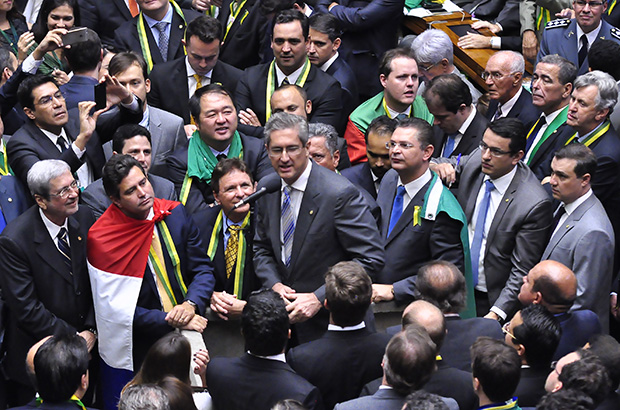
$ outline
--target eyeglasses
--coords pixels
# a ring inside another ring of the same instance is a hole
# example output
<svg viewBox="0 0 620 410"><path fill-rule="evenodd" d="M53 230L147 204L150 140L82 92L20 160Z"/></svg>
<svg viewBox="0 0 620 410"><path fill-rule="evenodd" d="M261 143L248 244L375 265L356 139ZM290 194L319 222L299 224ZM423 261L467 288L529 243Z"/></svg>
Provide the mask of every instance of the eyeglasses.
<svg viewBox="0 0 620 410"><path fill-rule="evenodd" d="M500 157L504 155L512 153L509 151L504 151L498 148L493 147L489 147L487 144L482 141L481 141L479 145L480 150L484 153L488 150L489 150L492 156L495 157Z"/></svg>
<svg viewBox="0 0 620 410"><path fill-rule="evenodd" d="M72 191L73 192L81 188L81 183L77 180L73 180L73 181L70 185L63 188L57 193L55 194L49 194L50 197L59 197L63 199L66 199Z"/></svg>
<svg viewBox="0 0 620 410"><path fill-rule="evenodd" d="M280 158L283 154L285 152L290 156L295 156L297 155L301 152L302 146L296 145L295 146L281 147L276 147L268 148L268 154L270 158Z"/></svg>
<svg viewBox="0 0 620 410"><path fill-rule="evenodd" d="M65 98L62 92L59 90L51 96L46 96L41 98L36 104L37 105L42 106L46 106L51 104L54 98L59 101L64 101Z"/></svg>
<svg viewBox="0 0 620 410"><path fill-rule="evenodd" d="M483 71L480 76L485 82L489 77L493 81L498 81L505 77L515 74L516 73L512 72L507 74L502 74L498 72L488 73L490 72L484 71Z"/></svg>
<svg viewBox="0 0 620 410"><path fill-rule="evenodd" d="M554 371L559 375L560 375L560 373L557 369L558 360L557 362L557 360L550 363L550 369Z"/></svg>
<svg viewBox="0 0 620 410"><path fill-rule="evenodd" d="M506 322L502 327L502 332L505 334L509 335L512 339L517 340L517 339L509 330L510 322Z"/></svg>
<svg viewBox="0 0 620 410"><path fill-rule="evenodd" d="M579 0L575 0L574 3L579 6L581 7L585 7L587 5L591 7L589 8L601 7L604 3L599 1L585 2L587 1Z"/></svg>
<svg viewBox="0 0 620 410"><path fill-rule="evenodd" d="M419 69L422 71L428 72L429 71L434 67L439 64L439 62L435 62L437 63L434 63L425 67L420 65L419 64Z"/></svg>
<svg viewBox="0 0 620 410"><path fill-rule="evenodd" d="M415 145L411 143L400 143L392 141L388 141L385 145L387 149L393 149L397 147L397 146L402 149L405 150L411 149Z"/></svg>

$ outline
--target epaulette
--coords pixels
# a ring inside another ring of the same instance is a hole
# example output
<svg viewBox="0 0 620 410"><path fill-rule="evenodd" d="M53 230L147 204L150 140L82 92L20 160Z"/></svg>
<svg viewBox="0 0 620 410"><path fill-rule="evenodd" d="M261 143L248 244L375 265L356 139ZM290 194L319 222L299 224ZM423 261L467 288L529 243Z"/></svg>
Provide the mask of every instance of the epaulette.
<svg viewBox="0 0 620 410"><path fill-rule="evenodd" d="M570 24L571 20L569 19L555 19L557 20L552 20L547 23L545 27L545 30L555 28L562 27L566 27Z"/></svg>
<svg viewBox="0 0 620 410"><path fill-rule="evenodd" d="M616 28L617 27L612 27L610 31L612 36L618 40L620 40L620 29Z"/></svg>

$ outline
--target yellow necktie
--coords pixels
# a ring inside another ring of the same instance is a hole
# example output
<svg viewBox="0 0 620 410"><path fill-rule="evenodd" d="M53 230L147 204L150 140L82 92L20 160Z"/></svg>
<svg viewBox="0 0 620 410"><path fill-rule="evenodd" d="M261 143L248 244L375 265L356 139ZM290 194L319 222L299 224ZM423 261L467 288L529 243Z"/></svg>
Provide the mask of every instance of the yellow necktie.
<svg viewBox="0 0 620 410"><path fill-rule="evenodd" d="M226 272L227 278L229 278L235 264L237 257L239 243L238 239L239 235L240 227L236 225L232 225L228 227L228 229L230 234L227 245L225 250L225 254Z"/></svg>
<svg viewBox="0 0 620 410"><path fill-rule="evenodd" d="M202 76L198 75L199 74L194 74L193 76L196 81L196 87L195 91L196 91L202 87ZM191 118L191 123L192 125L196 125L196 123L192 115Z"/></svg>
<svg viewBox="0 0 620 410"><path fill-rule="evenodd" d="M155 275L156 283L164 311L167 312L171 311L174 305L171 299L165 289L164 285L160 279L158 275ZM167 276L165 265L165 261L161 244L154 230L151 247L162 268L162 274Z"/></svg>

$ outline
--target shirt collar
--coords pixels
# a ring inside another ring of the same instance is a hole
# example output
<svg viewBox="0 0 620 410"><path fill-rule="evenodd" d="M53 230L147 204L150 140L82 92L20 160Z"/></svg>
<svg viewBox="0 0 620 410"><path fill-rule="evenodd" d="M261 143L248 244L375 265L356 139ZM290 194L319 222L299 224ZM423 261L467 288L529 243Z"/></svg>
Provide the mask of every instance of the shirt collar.
<svg viewBox="0 0 620 410"><path fill-rule="evenodd" d="M583 203L592 195L592 191L590 188L586 193L569 204L564 204L564 207L567 215L570 215Z"/></svg>
<svg viewBox="0 0 620 410"><path fill-rule="evenodd" d="M264 356L256 355L252 353L249 351L247 351L247 353L253 356L264 359L268 360L279 361L286 363L285 353L284 355L284 353L276 354L277 355Z"/></svg>
<svg viewBox="0 0 620 410"><path fill-rule="evenodd" d="M516 165L510 172L501 177L492 180L494 186L498 193L503 196L513 179L516 174ZM486 176L485 179L486 180L492 179L490 177Z"/></svg>
<svg viewBox="0 0 620 410"><path fill-rule="evenodd" d="M586 35L588 42L588 49L597 39L597 38L602 26L602 18L598 25L595 29L588 33ZM577 33L577 38L578 50L580 46L581 48L581 37L584 33L579 24L576 24L577 28L576 27Z"/></svg>
<svg viewBox="0 0 620 410"><path fill-rule="evenodd" d="M287 77L290 84L295 84L297 81L303 70L304 64L303 64L295 71L289 75L288 76L283 73L276 62L275 66L278 84L280 86L285 77Z"/></svg>
<svg viewBox="0 0 620 410"><path fill-rule="evenodd" d="M591 130L591 131L583 135L580 135L577 131L577 140L578 142L582 142L581 140L586 138L592 134L602 123L602 122L598 124ZM604 119L603 123L605 121Z"/></svg>
<svg viewBox="0 0 620 410"><path fill-rule="evenodd" d="M66 217L63 226L58 226L47 217L44 213L40 207L39 212L41 216L43 222L49 234L53 240L56 239L61 229L61 228L65 228L68 232L68 225Z"/></svg>
<svg viewBox="0 0 620 410"><path fill-rule="evenodd" d="M461 135L464 135L470 124L472 123L477 111L476 110L475 106L471 105L470 104L471 110L471 111L469 115L466 120L465 120L461 126L458 131Z"/></svg>
<svg viewBox="0 0 620 410"><path fill-rule="evenodd" d="M188 77L192 77L198 73L193 69L189 63L188 58L186 55L185 62L186 69L187 75ZM208 72L208 73L201 77L205 78L209 78L210 79L212 77L213 69Z"/></svg>
<svg viewBox="0 0 620 410"><path fill-rule="evenodd" d="M56 145L58 144L58 138L63 137L66 143L71 144L71 142L67 136L65 131L64 128L61 129L61 133L58 135L55 134L42 128L38 128Z"/></svg>
<svg viewBox="0 0 620 410"><path fill-rule="evenodd" d="M551 124L555 119L560 113L560 112L566 108L566 105L564 105L557 110L547 115L545 113L545 121L547 125Z"/></svg>
<svg viewBox="0 0 620 410"><path fill-rule="evenodd" d="M293 184L289 185L296 190L303 192L305 191L313 164L311 160L308 160L308 164L303 172ZM282 182L282 191L287 184L283 179Z"/></svg>
<svg viewBox="0 0 620 410"><path fill-rule="evenodd" d="M143 114L143 117L139 124L140 125L148 129L149 127L150 117L150 113L148 105L144 106L146 107Z"/></svg>
<svg viewBox="0 0 620 410"><path fill-rule="evenodd" d="M524 87L520 86L516 94L504 104L501 104L501 111L504 116L510 111L520 97L522 92L523 92L523 88Z"/></svg>
<svg viewBox="0 0 620 410"><path fill-rule="evenodd" d="M362 321L362 322L356 325L352 326L347 326L343 327L333 324L329 324L328 327L328 331L352 331L362 329L366 327L364 321Z"/></svg>
<svg viewBox="0 0 620 410"><path fill-rule="evenodd" d="M219 155L223 154L227 156L228 156L229 151L230 149L230 145L223 151L218 151L213 148L210 145L209 147L212 152L216 158Z"/></svg>
<svg viewBox="0 0 620 410"><path fill-rule="evenodd" d="M335 61L339 56L339 54L337 50L334 56L333 56L324 63L320 68L323 72L326 72L329 68Z"/></svg>
<svg viewBox="0 0 620 410"><path fill-rule="evenodd" d="M406 191L410 198L413 198L422 187L430 180L432 176L429 168L421 176L414 180L406 184L403 183L399 175L398 181L398 185L403 185Z"/></svg>
<svg viewBox="0 0 620 410"><path fill-rule="evenodd" d="M153 19L145 14L143 14L144 17L147 24L151 29L154 28L155 24L159 23L161 21L162 22L166 22L170 24L172 23L172 19L173 9L169 3L168 5L168 10L163 18L159 21L154 19Z"/></svg>
<svg viewBox="0 0 620 410"><path fill-rule="evenodd" d="M410 115L412 107L410 104L405 111L401 113L394 110L390 108L388 104L386 102L385 107L387 108L389 115L391 118L395 118L400 114L404 114L408 116Z"/></svg>

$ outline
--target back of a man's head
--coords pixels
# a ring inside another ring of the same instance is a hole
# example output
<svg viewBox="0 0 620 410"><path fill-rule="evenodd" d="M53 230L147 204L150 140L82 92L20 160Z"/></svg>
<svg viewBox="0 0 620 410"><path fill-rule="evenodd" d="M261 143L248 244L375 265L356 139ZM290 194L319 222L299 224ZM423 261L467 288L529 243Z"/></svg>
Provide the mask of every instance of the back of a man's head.
<svg viewBox="0 0 620 410"><path fill-rule="evenodd" d="M242 313L241 322L242 333L245 340L245 348L253 354L261 356L269 356L278 354L283 352L287 342L289 333L289 319L284 302L278 293L270 290L263 290L252 293L248 299Z"/></svg>
<svg viewBox="0 0 620 410"><path fill-rule="evenodd" d="M519 300L526 305L539 298L541 304L554 314L568 311L573 304L576 297L577 287L577 280L575 274L567 267L558 261L546 260L539 263L532 268L527 276L527 281L530 282L523 286L519 294ZM540 293L540 297L536 296Z"/></svg>
<svg viewBox="0 0 620 410"><path fill-rule="evenodd" d="M86 41L79 42L74 44L69 48L64 50L65 56L73 72L78 74L96 69L102 58L102 45L99 37L97 33L90 29L86 29Z"/></svg>
<svg viewBox="0 0 620 410"><path fill-rule="evenodd" d="M137 384L128 387L122 392L118 406L118 410L170 410L169 400L162 388L151 384Z"/></svg>
<svg viewBox="0 0 620 410"><path fill-rule="evenodd" d="M40 396L45 402L58 403L66 401L82 386L83 377L88 372L89 354L85 339L76 334L68 334L51 337L40 346L34 357L34 369L38 392Z"/></svg>
<svg viewBox="0 0 620 410"><path fill-rule="evenodd" d="M593 42L590 47L588 53L588 62L591 70L599 70L610 74L616 81L620 81L620 44L610 39L609 40L597 39L597 41Z"/></svg>
<svg viewBox="0 0 620 410"><path fill-rule="evenodd" d="M450 262L437 260L429 262L421 267L418 271L416 283L416 289L418 298L434 304L444 313L457 313L465 307L466 301L466 285L464 276L454 264Z"/></svg>
<svg viewBox="0 0 620 410"><path fill-rule="evenodd" d="M616 391L620 385L620 343L613 337L610 335L598 334L590 337L588 351L598 357L607 369L611 384L609 389L612 391Z"/></svg>
<svg viewBox="0 0 620 410"><path fill-rule="evenodd" d="M420 326L413 324L406 329L396 334L388 343L383 361L384 378L388 385L401 395L405 395L420 389L427 383L435 369L436 347L425 330Z"/></svg>
<svg viewBox="0 0 620 410"><path fill-rule="evenodd" d="M437 349L437 353L439 353L446 334L446 325L444 315L437 307L430 303L422 300L413 301L403 312L402 323L403 330L412 324L418 325L424 328L427 332L431 339L435 344Z"/></svg>
<svg viewBox="0 0 620 410"><path fill-rule="evenodd" d="M525 349L524 354L528 365L533 368L544 369L548 369L558 345L561 337L561 327L556 317L552 314L542 305L533 304L522 309L519 313L522 323L512 326L512 331L515 338L510 340L512 344L521 344Z"/></svg>
<svg viewBox="0 0 620 410"><path fill-rule="evenodd" d="M562 385L562 389L574 389L582 392L591 397L596 405L600 404L610 392L610 381L605 367L598 357L586 350L581 350L581 359L564 365L558 378Z"/></svg>
<svg viewBox="0 0 620 410"><path fill-rule="evenodd" d="M356 262L349 261L347 262L340 262L329 269L325 277L326 288L325 286L327 307L328 307L333 324L343 327L356 325L362 322L371 302L372 292L372 281L362 266Z"/></svg>
<svg viewBox="0 0 620 410"><path fill-rule="evenodd" d="M587 395L580 391L572 389L562 389L555 392L548 393L542 397L536 407L536 410L592 410L595 408L593 400Z"/></svg>
<svg viewBox="0 0 620 410"><path fill-rule="evenodd" d="M440 396L427 392L423 390L418 390L408 395L403 406L402 410L447 410L449 409L446 403L442 400Z"/></svg>
<svg viewBox="0 0 620 410"><path fill-rule="evenodd" d="M482 391L491 402L496 403L507 401L511 399L519 383L521 368L521 361L516 350L508 346L502 341L497 340L486 337L479 337L471 347L472 367L472 375L479 384Z"/></svg>

